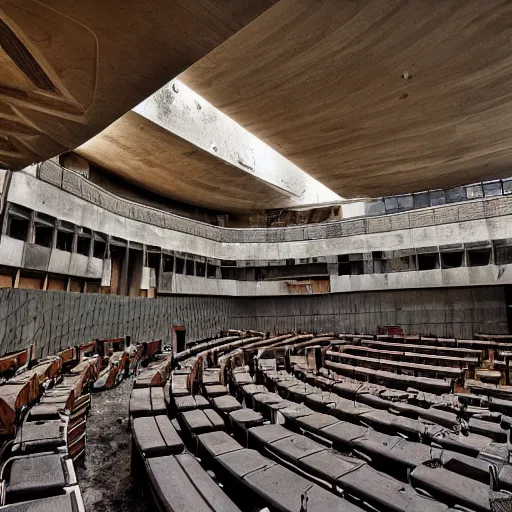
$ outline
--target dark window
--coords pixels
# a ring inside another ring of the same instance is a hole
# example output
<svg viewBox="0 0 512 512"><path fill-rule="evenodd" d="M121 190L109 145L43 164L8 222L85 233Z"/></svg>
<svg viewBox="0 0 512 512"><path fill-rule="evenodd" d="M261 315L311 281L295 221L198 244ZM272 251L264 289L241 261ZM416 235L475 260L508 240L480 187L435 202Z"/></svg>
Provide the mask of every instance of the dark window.
<svg viewBox="0 0 512 512"><path fill-rule="evenodd" d="M512 246L496 246L495 250L496 260L496 264L499 265L512 264Z"/></svg>
<svg viewBox="0 0 512 512"><path fill-rule="evenodd" d="M52 245L53 234L54 228L52 227L42 226L35 224L35 244L40 245L46 247L51 247Z"/></svg>
<svg viewBox="0 0 512 512"><path fill-rule="evenodd" d="M295 259L286 259L286 266L290 266L295 265Z"/></svg>
<svg viewBox="0 0 512 512"><path fill-rule="evenodd" d="M181 258L176 258L176 274L183 274L185 265L185 260Z"/></svg>
<svg viewBox="0 0 512 512"><path fill-rule="evenodd" d="M192 276L194 275L194 261L192 260L187 259L185 265L185 275L189 275Z"/></svg>
<svg viewBox="0 0 512 512"><path fill-rule="evenodd" d="M502 182L499 181L495 182L485 183L483 184L483 188L484 196L487 197L491 197L498 196L502 195L502 188L501 183Z"/></svg>
<svg viewBox="0 0 512 512"><path fill-rule="evenodd" d="M221 278L223 279L234 280L238 280L239 274L239 269L236 267L221 267ZM258 269L256 269L257 273Z"/></svg>
<svg viewBox="0 0 512 512"><path fill-rule="evenodd" d="M85 256L89 256L89 252L91 240L90 237L88 237L78 236L77 241L77 253Z"/></svg>
<svg viewBox="0 0 512 512"><path fill-rule="evenodd" d="M338 266L338 275L350 275L351 273L351 264L349 263L339 263Z"/></svg>
<svg viewBox="0 0 512 512"><path fill-rule="evenodd" d="M216 278L216 271L217 267L211 264L208 264L207 267L207 277L210 278Z"/></svg>
<svg viewBox="0 0 512 512"><path fill-rule="evenodd" d="M372 258L375 259L383 259L383 252L381 251L372 251Z"/></svg>
<svg viewBox="0 0 512 512"><path fill-rule="evenodd" d="M163 255L163 272L172 272L173 270L173 256L167 255ZM180 272L179 270L178 272L178 268L177 269L177 273L182 273L182 267ZM177 261L177 266L178 267L178 258ZM184 260L179 260L182 261Z"/></svg>
<svg viewBox="0 0 512 512"><path fill-rule="evenodd" d="M461 267L463 262L463 251L455 251L451 252L441 252L441 260L442 268L454 268Z"/></svg>
<svg viewBox="0 0 512 512"><path fill-rule="evenodd" d="M413 202L414 208L423 208L428 207L430 206L429 197L429 193L427 192L421 192L423 193L419 193L413 194Z"/></svg>
<svg viewBox="0 0 512 512"><path fill-rule="evenodd" d="M59 230L57 234L57 241L56 245L57 249L64 251L71 252L72 250L74 234L67 231L63 231Z"/></svg>
<svg viewBox="0 0 512 512"><path fill-rule="evenodd" d="M29 219L13 218L9 218L8 236L20 240L25 241L27 240L29 225Z"/></svg>
<svg viewBox="0 0 512 512"><path fill-rule="evenodd" d="M259 268L255 268L255 274L254 276L256 281L261 281L265 280L268 276L268 267L265 268L261 267L257 267Z"/></svg>
<svg viewBox="0 0 512 512"><path fill-rule="evenodd" d="M349 255L338 255L338 263L344 263L349 262Z"/></svg>
<svg viewBox="0 0 512 512"><path fill-rule="evenodd" d="M491 255L491 248L485 248L481 249L476 249L468 250L467 253L468 262L468 266L484 266L489 264Z"/></svg>
<svg viewBox="0 0 512 512"><path fill-rule="evenodd" d="M464 201L467 200L466 189L463 187L458 187L456 188L448 189L445 191L446 195L446 199L447 203L451 203Z"/></svg>
<svg viewBox="0 0 512 512"><path fill-rule="evenodd" d="M398 196L398 210L402 212L402 211L406 211L410 210L414 208L413 196L409 194L408 195Z"/></svg>
<svg viewBox="0 0 512 512"><path fill-rule="evenodd" d="M446 203L445 193L444 190L436 190L434 191L430 191L430 202L431 206L433 206L442 205Z"/></svg>
<svg viewBox="0 0 512 512"><path fill-rule="evenodd" d="M360 275L364 274L364 262L362 261L353 261L349 264L351 265L351 275Z"/></svg>
<svg viewBox="0 0 512 512"><path fill-rule="evenodd" d="M151 268L153 268L159 271L160 265L161 253L157 252L148 252L147 255L147 266ZM171 266L172 264L172 256L171 258Z"/></svg>
<svg viewBox="0 0 512 512"><path fill-rule="evenodd" d="M386 213L394 213L398 212L398 201L397 197L393 196L389 197L384 198L385 207Z"/></svg>
<svg viewBox="0 0 512 512"><path fill-rule="evenodd" d="M428 253L424 254L417 254L418 262L418 271L429 270L439 268L438 253Z"/></svg>
<svg viewBox="0 0 512 512"><path fill-rule="evenodd" d="M205 277L206 273L206 264L201 262L196 262L196 276Z"/></svg>
<svg viewBox="0 0 512 512"><path fill-rule="evenodd" d="M93 256L96 258L102 259L105 257L107 245L104 241L95 239L94 241Z"/></svg>

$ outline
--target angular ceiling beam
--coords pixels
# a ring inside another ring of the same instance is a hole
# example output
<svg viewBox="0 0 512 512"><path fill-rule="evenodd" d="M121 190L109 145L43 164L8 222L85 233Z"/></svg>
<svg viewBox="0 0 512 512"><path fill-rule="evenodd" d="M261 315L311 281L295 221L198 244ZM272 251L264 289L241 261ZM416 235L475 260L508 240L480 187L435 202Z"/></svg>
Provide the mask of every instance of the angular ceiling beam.
<svg viewBox="0 0 512 512"><path fill-rule="evenodd" d="M186 141L244 173L265 183L284 195L282 207L294 207L317 206L321 204L337 204L343 199L323 185L220 111L178 80L170 82L133 109L138 114L174 135Z"/></svg>

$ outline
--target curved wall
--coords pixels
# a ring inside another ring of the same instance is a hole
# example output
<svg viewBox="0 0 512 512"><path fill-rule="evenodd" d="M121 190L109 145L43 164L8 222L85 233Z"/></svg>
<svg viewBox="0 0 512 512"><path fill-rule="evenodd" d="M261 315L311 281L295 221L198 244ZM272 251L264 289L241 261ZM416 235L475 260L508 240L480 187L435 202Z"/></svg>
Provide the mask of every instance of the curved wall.
<svg viewBox="0 0 512 512"><path fill-rule="evenodd" d="M173 231L196 236L202 239L224 243L244 244L276 244L284 242L306 243L316 240L332 240L341 238L346 242L352 243L354 239L346 237L362 236L380 242L381 233L429 228L462 222L491 219L512 214L512 196L504 196L463 203L433 207L408 212L361 219L347 220L311 225L281 228L270 228L238 229L217 227L161 211L122 199L98 187L76 173L62 168L53 162L47 160L39 167L39 178L56 187L118 216ZM301 245L290 245L300 258ZM473 237L470 230L465 230L463 236Z"/></svg>
<svg viewBox="0 0 512 512"><path fill-rule="evenodd" d="M227 229L195 221L122 199L93 184L85 178L52 162L45 162L40 166L13 174L6 198L9 204L24 207L36 212L93 232L122 239L143 252L147 248L169 255L187 254L213 266L213 275L192 272L154 267L158 284L156 290L160 294L219 295L242 297L431 288L437 288L512 284L512 196L502 196L384 216L286 228L254 229ZM0 242L0 265L101 281L101 286L110 286L113 271L111 260L79 255L73 250L67 253L56 248L38 246L30 236L25 242L8 237L4 224L3 235ZM320 274L294 273L269 274L263 279L256 277L255 268L287 266L289 260L297 264L294 269L306 269L302 264L318 260L324 266ZM488 250L491 255L488 262L474 267L467 252L474 248ZM252 273L224 274L220 270L221 261L235 260L235 266L253 268ZM377 253L386 253L385 258L398 261L402 258L409 258L410 265L403 267L383 266L376 263ZM443 250L463 252L462 261L454 268L442 263ZM350 261L355 256L360 259L360 269L341 272L338 263L344 258ZM422 253L432 253L438 260L433 268L421 268L419 258ZM496 257L495 243L510 247L510 255L503 258ZM149 279L151 269L145 266L142 273ZM317 276L320 281L310 280L309 276Z"/></svg>
<svg viewBox="0 0 512 512"><path fill-rule="evenodd" d="M9 201L91 229L141 243L218 259L259 260L278 260L347 254L356 252L381 251L512 238L512 195L453 205L440 206L416 211L363 219L340 221L301 227L258 229L230 229L209 225L160 211L121 199L95 186L79 175L55 165L50 171L56 173L50 178L49 165L40 169L41 180L24 173L14 173L8 197Z"/></svg>
<svg viewBox="0 0 512 512"><path fill-rule="evenodd" d="M130 335L135 342L161 338L168 342L172 325L184 325L187 331L187 340L197 340L218 335L220 330L235 328L277 332L295 330L314 332L360 332L375 333L378 325L402 325L408 334L431 334L445 337L470 338L477 332L507 333L506 309L503 287L483 287L477 290L468 288L452 289L391 291L375 293L334 294L319 296L256 298L177 296L149 299L74 293L0 289L0 355L35 343L38 356L52 355L61 349L97 338Z"/></svg>

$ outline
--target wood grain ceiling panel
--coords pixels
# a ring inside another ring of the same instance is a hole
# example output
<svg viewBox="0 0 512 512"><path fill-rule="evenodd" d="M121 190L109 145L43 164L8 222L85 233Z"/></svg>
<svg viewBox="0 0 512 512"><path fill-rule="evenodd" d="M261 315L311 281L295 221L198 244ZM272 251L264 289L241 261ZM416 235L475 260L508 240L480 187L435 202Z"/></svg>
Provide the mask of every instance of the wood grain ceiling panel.
<svg viewBox="0 0 512 512"><path fill-rule="evenodd" d="M16 169L79 145L100 131L255 18L278 0L154 0L150 1L130 0L0 0L0 136L5 142L0 148L0 166Z"/></svg>
<svg viewBox="0 0 512 512"><path fill-rule="evenodd" d="M477 180L509 176L512 166L512 2L500 0L282 0L264 14L184 72L180 79L214 105L311 175L343 197L376 196L464 184Z"/></svg>

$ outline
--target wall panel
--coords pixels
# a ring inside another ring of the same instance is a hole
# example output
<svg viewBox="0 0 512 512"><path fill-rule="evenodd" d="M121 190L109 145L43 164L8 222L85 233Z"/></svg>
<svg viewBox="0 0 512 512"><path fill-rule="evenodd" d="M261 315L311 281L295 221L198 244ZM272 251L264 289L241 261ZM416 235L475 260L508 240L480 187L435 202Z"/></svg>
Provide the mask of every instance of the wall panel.
<svg viewBox="0 0 512 512"><path fill-rule="evenodd" d="M104 295L16 289L0 289L0 353L10 352L35 343L38 356L53 354L61 349L99 337L131 335L134 341L162 338L168 343L171 325L185 325L189 341L215 336L221 329L246 328L268 331L311 330L317 332L376 332L378 326L385 324L401 324L407 332L471 338L475 332L508 333L504 287L479 287L473 288L388 291L310 296L241 298L200 296L174 296L151 299Z"/></svg>

